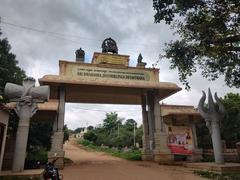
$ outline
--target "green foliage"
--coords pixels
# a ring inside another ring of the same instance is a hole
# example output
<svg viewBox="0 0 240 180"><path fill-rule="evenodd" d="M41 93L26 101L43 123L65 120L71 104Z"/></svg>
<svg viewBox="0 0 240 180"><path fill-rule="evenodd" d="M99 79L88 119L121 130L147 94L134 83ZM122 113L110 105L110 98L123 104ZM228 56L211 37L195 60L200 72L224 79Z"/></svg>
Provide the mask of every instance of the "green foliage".
<svg viewBox="0 0 240 180"><path fill-rule="evenodd" d="M22 84L22 80L26 77L25 73L18 65L18 61L16 60L16 56L12 53L10 52L11 48L11 47L7 39L8 38L0 38L0 95L4 94L3 93L3 90L5 86L6 83L9 82L18 84ZM2 101L4 101L4 99L0 99L0 103ZM0 31L0 37L2 33Z"/></svg>
<svg viewBox="0 0 240 180"><path fill-rule="evenodd" d="M200 0L153 0L153 7L155 11L154 19L157 24L163 21L167 24L171 24L173 29L176 29L180 37L180 40L172 41L166 44L165 55L161 55L170 60L171 65L170 68L174 69L178 69L179 74L179 78L186 86L186 88L190 88L187 77L192 75L197 69L201 70L203 76L211 80L215 80L221 75L225 75L225 81L228 86L240 87L240 70L239 72L240 64L239 62L240 58L240 45L239 47L240 39L240 17L239 13L240 9L240 4L238 0L208 0L204 1Z"/></svg>
<svg viewBox="0 0 240 180"><path fill-rule="evenodd" d="M84 140L82 140L77 143L81 144L86 147L87 150L92 150L97 151L104 152L113 156L118 157L129 160L133 160L136 161L141 160L141 151L139 150L134 149L127 152L124 152L120 150L108 148L109 147L102 147L94 145L92 142Z"/></svg>
<svg viewBox="0 0 240 180"><path fill-rule="evenodd" d="M8 135L12 134L12 135L16 134L18 126L19 118L13 109L12 111L11 109L10 113L8 125Z"/></svg>
<svg viewBox="0 0 240 180"><path fill-rule="evenodd" d="M88 132L84 134L84 139L92 142L96 142L97 138L96 134L92 131L88 131Z"/></svg>
<svg viewBox="0 0 240 180"><path fill-rule="evenodd" d="M1 180L41 180L42 178L41 177L29 176L1 176Z"/></svg>
<svg viewBox="0 0 240 180"><path fill-rule="evenodd" d="M135 125L135 139L137 143L141 146L142 146L143 127L141 125L138 129L136 121L132 119L128 119L123 125L122 123L122 119L118 117L117 113L113 112L106 114L106 117L103 122L103 125L93 128L86 133L84 135L84 139L89 141L93 143L95 145L99 146L103 145L111 147L116 147L120 149L127 146L128 147L132 147L134 144L134 123Z"/></svg>
<svg viewBox="0 0 240 180"><path fill-rule="evenodd" d="M198 144L199 148L208 149L212 149L212 145L211 136L207 127L206 126L205 122L200 122L202 123L197 124L196 128L197 132L197 136Z"/></svg>
<svg viewBox="0 0 240 180"><path fill-rule="evenodd" d="M87 130L93 130L94 128L94 127L90 125L90 126L87 127Z"/></svg>
<svg viewBox="0 0 240 180"><path fill-rule="evenodd" d="M63 129L64 133L64 142L68 140L69 140L69 135L70 133L68 128L67 125L64 125Z"/></svg>
<svg viewBox="0 0 240 180"><path fill-rule="evenodd" d="M50 149L51 143L52 127L52 123L47 123L49 122L44 123L44 122L31 121L30 124L29 132L28 143L28 150L29 152L31 146L42 147L48 150Z"/></svg>
<svg viewBox="0 0 240 180"><path fill-rule="evenodd" d="M30 146L30 147L28 151L26 160L29 161L39 161L43 163L46 163L48 159L47 153L48 151L47 152L46 148L39 146Z"/></svg>
<svg viewBox="0 0 240 180"><path fill-rule="evenodd" d="M202 177L216 180L235 180L240 179L240 174L238 173L225 173L221 174L208 171L204 170L196 170L195 169L194 174L196 174Z"/></svg>
<svg viewBox="0 0 240 180"><path fill-rule="evenodd" d="M124 125L127 130L133 130L134 126L135 123L135 127L137 125L136 121L132 119L127 119Z"/></svg>
<svg viewBox="0 0 240 180"><path fill-rule="evenodd" d="M83 140L78 141L78 143L84 145L85 146L89 146L90 144L94 144L90 141L85 139Z"/></svg>
<svg viewBox="0 0 240 180"><path fill-rule="evenodd" d="M6 99L2 98L4 88L7 82L9 82L17 84L22 84L23 79L26 77L25 73L18 65L18 61L16 60L16 56L12 53L10 52L11 48L11 47L7 39L8 38L1 38L1 29L0 31L0 103L2 103L6 102ZM14 111L11 111L9 120L8 129L8 135L11 134L15 134L18 126L18 122L19 120L17 116Z"/></svg>
<svg viewBox="0 0 240 180"><path fill-rule="evenodd" d="M77 128L72 132L76 134L79 133L84 130L84 127L79 127L81 128Z"/></svg>
<svg viewBox="0 0 240 180"><path fill-rule="evenodd" d="M228 146L232 146L232 149L235 145L237 141L238 143L240 140L240 94L228 93L222 100L227 112L227 116L226 117L221 123L221 134L223 139L226 140ZM232 144L231 144L227 142L232 142Z"/></svg>
<svg viewBox="0 0 240 180"><path fill-rule="evenodd" d="M28 140L27 151L26 164L26 168L34 168L33 165L34 167L36 161L40 161L42 163L46 163L48 159L47 154L47 153L50 149L51 145L52 123L48 123L33 121L31 121L30 124Z"/></svg>
<svg viewBox="0 0 240 180"><path fill-rule="evenodd" d="M107 134L111 134L114 130L118 128L118 125L121 125L122 121L122 120L118 118L118 114L115 112L109 112L111 113L106 113L106 117L103 121L103 127L107 132Z"/></svg>

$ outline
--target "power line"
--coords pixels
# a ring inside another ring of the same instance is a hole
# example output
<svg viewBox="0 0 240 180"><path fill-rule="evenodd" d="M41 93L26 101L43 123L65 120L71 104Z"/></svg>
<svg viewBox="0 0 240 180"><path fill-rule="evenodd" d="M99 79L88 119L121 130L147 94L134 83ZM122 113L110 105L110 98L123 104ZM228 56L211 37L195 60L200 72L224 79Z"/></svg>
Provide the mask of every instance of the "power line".
<svg viewBox="0 0 240 180"><path fill-rule="evenodd" d="M62 36L69 36L76 37L82 39L90 40L94 41L98 40L96 41L100 41L101 40L94 39L83 37L77 35L65 34L57 32L47 31L34 28L27 26L19 25L11 23L5 21L1 21L1 23L12 26L28 30L38 32L40 33L51 34Z"/></svg>
<svg viewBox="0 0 240 180"><path fill-rule="evenodd" d="M104 112L129 112L142 111L140 110L133 110L119 111L112 111L114 110L109 111L105 110L94 109L80 108L76 108L79 109L87 111L91 111Z"/></svg>
<svg viewBox="0 0 240 180"><path fill-rule="evenodd" d="M57 32L43 30L27 26L20 25L16 24L0 19L1 20L0 23L10 26L23 29L40 33L50 35L51 37L60 39L76 44L86 46L90 48L95 48L97 47L90 44L83 43L81 40L81 42L67 38L65 37L75 37L75 38L98 42L102 40L96 39L83 37L78 35L68 34L61 33ZM150 47L154 46L160 47L157 43L154 45L154 43L142 44L132 43L134 45L138 45L143 46ZM137 49L132 48L128 49L123 49L120 51L128 52L132 52L139 48L135 48ZM148 50L144 49L140 51L143 52L152 53L156 53L157 50ZM155 60L156 63L152 64L153 67L155 67L158 65L159 61L159 59ZM131 45L131 43L120 43L121 44L126 44Z"/></svg>
<svg viewBox="0 0 240 180"><path fill-rule="evenodd" d="M24 29L37 32L40 33L50 34L59 36L63 36L65 37L67 36L79 38L79 39L83 39L93 41L101 41L99 42L103 41L99 39L88 38L77 35L69 34L65 34L57 32L43 30L35 28L29 26L25 26L12 23L2 20L1 19L1 23L11 26ZM159 44L157 43L140 44L138 43L126 43L122 42L121 44L135 45L144 46L155 46L159 47Z"/></svg>

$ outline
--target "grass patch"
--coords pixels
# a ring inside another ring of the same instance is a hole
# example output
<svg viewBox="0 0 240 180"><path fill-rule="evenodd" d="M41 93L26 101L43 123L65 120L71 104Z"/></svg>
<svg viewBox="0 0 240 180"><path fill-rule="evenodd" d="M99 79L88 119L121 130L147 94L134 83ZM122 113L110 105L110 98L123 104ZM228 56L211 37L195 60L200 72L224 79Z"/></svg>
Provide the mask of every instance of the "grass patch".
<svg viewBox="0 0 240 180"><path fill-rule="evenodd" d="M97 146L92 143L92 142L85 140L80 140L82 141L78 141L78 143L84 146L86 150L93 150L95 151L104 152L113 156L129 160L140 161L141 159L141 151L137 149L135 150L131 150L127 152L124 152L120 150L117 150L104 147Z"/></svg>
<svg viewBox="0 0 240 180"><path fill-rule="evenodd" d="M31 177L27 176L29 177L25 176L0 176L0 179L3 180L42 180L42 178L38 177Z"/></svg>
<svg viewBox="0 0 240 180"><path fill-rule="evenodd" d="M200 170L196 170L195 169L194 174L196 174L202 177L215 180L240 180L240 174L238 173L226 173L220 174L208 171Z"/></svg>

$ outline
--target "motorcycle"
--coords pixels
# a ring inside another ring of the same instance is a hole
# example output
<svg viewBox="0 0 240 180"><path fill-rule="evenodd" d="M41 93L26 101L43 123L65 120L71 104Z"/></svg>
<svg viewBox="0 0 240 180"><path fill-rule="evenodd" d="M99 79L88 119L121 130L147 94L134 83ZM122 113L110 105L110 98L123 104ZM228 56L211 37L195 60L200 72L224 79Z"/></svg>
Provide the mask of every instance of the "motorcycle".
<svg viewBox="0 0 240 180"><path fill-rule="evenodd" d="M54 165L57 160L57 158L55 159L51 162L49 162L47 163L43 173L43 176L44 180L63 180L63 176L59 174L58 167L57 169Z"/></svg>

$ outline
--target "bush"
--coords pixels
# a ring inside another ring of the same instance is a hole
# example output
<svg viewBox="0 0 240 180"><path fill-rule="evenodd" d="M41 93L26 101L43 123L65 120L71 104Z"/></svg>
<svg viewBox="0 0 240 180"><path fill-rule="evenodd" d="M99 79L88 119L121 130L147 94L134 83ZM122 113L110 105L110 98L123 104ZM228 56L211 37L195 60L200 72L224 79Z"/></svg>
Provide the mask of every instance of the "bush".
<svg viewBox="0 0 240 180"><path fill-rule="evenodd" d="M221 174L208 171L204 170L206 171L200 170L196 170L195 169L194 174L196 174L202 177L211 179L220 180L236 180L240 179L240 174L238 173L225 173Z"/></svg>
<svg viewBox="0 0 240 180"><path fill-rule="evenodd" d="M84 139L89 141L94 142L97 140L97 137L95 133L91 131L87 131L89 132L85 133L83 137L84 137Z"/></svg>
<svg viewBox="0 0 240 180"><path fill-rule="evenodd" d="M1 178L0 176L1 180L40 180L43 178L37 177L33 177L19 176L1 176Z"/></svg>
<svg viewBox="0 0 240 180"><path fill-rule="evenodd" d="M31 146L28 151L25 164L25 168L28 169L34 169L39 168L40 165L43 164L47 163L48 160L47 151L45 148L38 146ZM37 163L40 162L40 164Z"/></svg>
<svg viewBox="0 0 240 180"><path fill-rule="evenodd" d="M102 147L94 145L93 143L87 140L82 140L77 142L80 144L81 144L86 147L87 150L93 150L97 151L104 152L113 156L118 157L129 160L133 160L137 161L141 160L141 151L138 149L134 149L127 152L124 152L120 150L116 149L114 149L106 147Z"/></svg>
<svg viewBox="0 0 240 180"><path fill-rule="evenodd" d="M83 144L81 145L87 146L91 144L92 144L92 142L88 140L87 140L83 139L85 140L80 140L79 139L78 144Z"/></svg>

